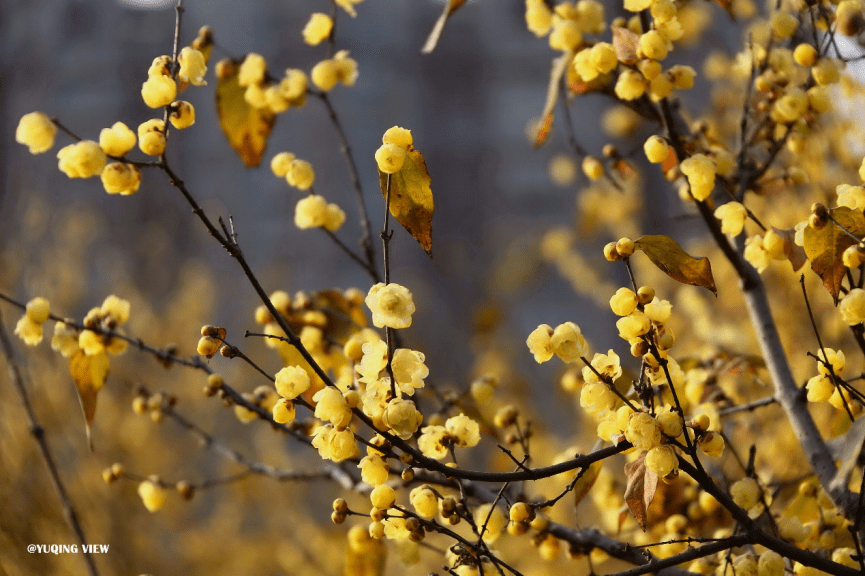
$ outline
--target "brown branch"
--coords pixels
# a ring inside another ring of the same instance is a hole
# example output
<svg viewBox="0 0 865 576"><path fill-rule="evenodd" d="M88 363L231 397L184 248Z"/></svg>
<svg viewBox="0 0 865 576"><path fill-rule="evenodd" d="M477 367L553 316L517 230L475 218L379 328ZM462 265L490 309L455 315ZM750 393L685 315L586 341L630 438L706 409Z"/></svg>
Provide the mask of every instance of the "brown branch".
<svg viewBox="0 0 865 576"><path fill-rule="evenodd" d="M356 482L343 470L336 468L317 473L299 472L279 469L263 463L251 460L211 435L176 411L175 407L168 405L162 405L159 410L202 441L204 449L212 449L227 459L246 467L249 472L271 478L279 481L298 480L330 479L340 484L343 488L354 489ZM150 393L142 387L141 390L145 395Z"/></svg>

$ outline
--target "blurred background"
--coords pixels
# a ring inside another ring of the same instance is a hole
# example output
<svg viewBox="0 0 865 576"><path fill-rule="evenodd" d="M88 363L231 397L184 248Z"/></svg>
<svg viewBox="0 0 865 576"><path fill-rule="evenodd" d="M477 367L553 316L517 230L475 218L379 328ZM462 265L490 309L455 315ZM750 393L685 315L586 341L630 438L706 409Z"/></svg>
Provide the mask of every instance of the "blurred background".
<svg viewBox="0 0 865 576"><path fill-rule="evenodd" d="M367 206L376 236L384 213L373 156L384 130L394 125L410 128L430 170L435 201L433 260L400 228L391 245L391 279L412 289L418 309L405 344L426 354L431 384L462 391L479 373L500 373L506 395L536 403L544 427L568 436L578 427L555 382L562 367L535 364L524 345L526 335L540 323L578 322L597 351L616 344L609 309L594 306L609 297L608 283L581 266L603 267L600 246L614 237L608 232L584 242L585 261L573 261L570 281L542 259L537 246L551 225L575 229L577 189L586 184L563 130L560 108L550 144L535 151L528 133L543 109L553 51L525 29L523 2L471 1L453 16L433 54L419 52L443 5L435 0L369 0L357 6L357 19L338 11L336 48L349 50L361 73L354 88L338 87L330 94L359 166ZM48 297L54 313L78 319L112 293L133 302L128 332L159 348L175 342L181 355L194 354L201 324L218 324L270 373L281 367L278 357L258 342L242 341L258 302L237 266L206 233L183 199L159 172L145 170L140 191L132 197L107 196L97 179L70 180L56 169L56 150L72 141L61 133L52 152L33 157L12 138L19 118L34 109L55 117L84 139L97 139L100 130L120 120L132 128L155 114L142 103L139 90L152 59L171 50L175 15L172 5L142 10L143 1L12 0L0 5L0 173L0 290L24 302L37 295ZM317 461L264 426L243 426L215 400L201 399L202 374L186 369L161 370L150 358L133 351L112 360L112 372L100 398L94 428L95 453L87 450L82 419L66 362L43 343L35 354L21 352L35 406L91 542L111 544L111 553L96 560L106 574L245 573L250 565L259 573L340 573L340 555L315 553L344 529L327 524L332 493L255 478L209 491L154 515L144 512L132 481L106 485L99 480L102 469L116 461L138 475L195 481L235 472L175 425L157 425L129 410L137 385L174 394L198 425L269 463L290 468ZM198 112L194 128L171 136L168 159L211 218L232 216L244 251L267 291L369 288L368 276L317 230L299 231L293 224L294 205L301 194L269 171L269 160L276 152L291 151L315 165L315 190L343 208L349 218L337 235L352 248L361 238L357 205L334 129L318 99L278 117L261 168L247 169L224 139L216 114L213 75L208 86L184 92ZM10 574L83 573L78 555L27 555L26 544L73 542L4 371L0 410L0 564ZM210 64L230 54L261 53L275 74L288 67L308 70L325 55L325 48L304 45L300 33L312 11L330 12L329 2L308 0L239 2L185 1L181 46L191 42L201 25L212 25L218 45ZM588 94L572 114L579 144L596 156L609 137L600 131L608 100ZM210 363L242 392L261 384L249 370L217 357ZM606 123L624 137L639 131L639 120L622 110ZM643 214L648 227L657 226L663 200ZM622 217L642 208L633 194L620 213ZM8 306L2 313L8 330L19 313ZM623 139L623 153L641 141ZM287 510L285 517L265 518L274 510ZM604 222L585 222L584 227L604 229Z"/></svg>
<svg viewBox="0 0 865 576"><path fill-rule="evenodd" d="M330 94L360 169L365 202L377 236L384 213L373 156L387 127L409 127L430 171L435 204L432 259L400 228L391 243L391 279L412 290L418 309L404 343L426 354L431 383L440 389L465 390L473 378L490 371L501 376L504 396L535 406L538 425L563 439L535 456L545 460L581 425L556 384L562 364L537 366L525 348L525 336L540 323L578 322L596 352L620 345L606 300L626 279L624 267L606 267L600 247L621 236L675 230L685 239L698 229L655 171L613 197L589 186L568 143L560 107L549 143L537 151L531 145L531 126L543 110L553 51L525 29L523 1L471 0L450 20L434 53L419 52L443 5L436 0L368 0L357 6L358 18L337 14L337 45L358 61L360 75L354 88L338 87ZM155 114L140 99L140 88L152 59L171 50L175 16L172 5L142 10L143 0L8 0L0 4L0 204L0 290L19 301L45 295L55 314L79 319L111 293L133 302L127 332L159 348L174 342L180 355L194 355L200 325L218 324L271 374L282 364L262 343L242 339L259 302L237 266L217 245L161 173L145 169L139 193L129 197L107 196L96 179L70 180L56 169L55 151L71 141L61 133L52 152L33 157L13 139L21 115L36 110L55 117L84 139L97 139L100 130L120 120L132 128ZM197 424L257 459L293 470L317 461L265 426L241 424L215 400L202 398L203 374L179 367L165 370L137 351L115 359L94 420L94 453L88 451L78 403L65 361L43 342L34 355L15 340L34 402L90 542L111 544L111 553L96 559L104 574L338 574L343 530L327 522L335 491L256 478L214 489L152 515L143 510L133 482L102 484L100 472L115 461L140 475L197 481L236 472L171 422L159 425L129 410L137 385L170 393ZM341 206L349 218L337 236L354 248L361 237L356 200L334 130L319 100L278 116L261 168L247 169L226 142L217 120L212 71L207 87L187 89L183 97L196 105L196 126L171 136L167 158L211 218L233 216L240 244L266 290L369 289L369 277L318 230L297 230L292 220L299 193L269 171L269 160L277 152L290 150L316 167L315 191ZM73 543L5 371L0 380L0 567L10 574L83 573L80 556L26 554L26 544ZM212 25L217 43L210 66L223 56L259 52L278 76L285 67L309 69L325 56L325 48L305 46L300 34L311 12L331 10L324 0L190 1L185 2L181 46L192 42L200 26ZM589 94L570 110L577 142L596 157L605 143L614 142L624 157L634 157L653 128L602 96ZM692 14L695 35L716 19L700 53L714 47L730 53L740 34L721 10L707 3ZM210 364L241 392L263 384L249 369L216 356ZM3 322L9 331L20 313L4 305ZM707 102L702 78L687 102ZM682 49L669 62L683 61L695 53ZM620 8L605 1L609 20ZM736 341L736 332L717 337Z"/></svg>

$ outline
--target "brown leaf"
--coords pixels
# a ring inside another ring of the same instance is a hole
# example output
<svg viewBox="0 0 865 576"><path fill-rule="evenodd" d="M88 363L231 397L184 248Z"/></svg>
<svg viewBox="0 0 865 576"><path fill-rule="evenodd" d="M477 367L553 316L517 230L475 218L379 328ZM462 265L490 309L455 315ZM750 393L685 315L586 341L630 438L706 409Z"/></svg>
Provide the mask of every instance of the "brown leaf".
<svg viewBox="0 0 865 576"><path fill-rule="evenodd" d="M643 251L650 260L660 269L673 279L681 283L704 287L717 294L709 260L704 257L694 258L684 251L675 240L663 235L649 235L639 238L635 243L636 249Z"/></svg>
<svg viewBox="0 0 865 576"><path fill-rule="evenodd" d="M442 13L436 22L421 51L424 54L429 54L434 50L440 37L446 22L452 13L462 6L466 0L449 0L445 6Z"/></svg>
<svg viewBox="0 0 865 576"><path fill-rule="evenodd" d="M789 261L792 267L794 272L799 270L803 266L807 260L804 248L795 244L795 229L779 229L773 226L772 230L782 238L784 242L784 254Z"/></svg>
<svg viewBox="0 0 865 576"><path fill-rule="evenodd" d="M431 224L434 207L433 197L430 187L431 180L422 153L412 149L407 153L405 161L400 171L391 175L390 213L421 245L427 254L431 256L432 241ZM383 196L387 199L387 187L388 175L379 171L380 185Z"/></svg>
<svg viewBox="0 0 865 576"><path fill-rule="evenodd" d="M88 356L83 350L79 350L70 357L70 372L78 390L80 403L86 420L86 431L88 442L92 450L91 426L94 418L98 392L103 386L107 377L109 369L108 359L105 352Z"/></svg>
<svg viewBox="0 0 865 576"><path fill-rule="evenodd" d="M629 509L627 506L623 506L619 513L618 519L617 534L621 533L621 531L625 521L627 520Z"/></svg>
<svg viewBox="0 0 865 576"><path fill-rule="evenodd" d="M354 537L349 533L345 557L344 576L382 576L384 572L387 551L384 542L373 539L366 534Z"/></svg>
<svg viewBox="0 0 865 576"><path fill-rule="evenodd" d="M645 451L634 461L625 465L625 470L627 485L624 497L628 506L644 533L647 525L647 510L653 499L658 485L658 478L657 474L648 469L645 464L646 453Z"/></svg>
<svg viewBox="0 0 865 576"><path fill-rule="evenodd" d="M238 80L239 62L224 60L217 65L216 105L221 127L230 144L248 167L255 167L261 162L269 135L275 121L275 116L268 108L260 109L249 106L244 97L246 88L240 86Z"/></svg>
<svg viewBox="0 0 865 576"><path fill-rule="evenodd" d="M671 147L670 145L668 157L661 163L661 167L662 171L666 174L670 170L678 165L678 161L676 153L672 145Z"/></svg>
<svg viewBox="0 0 865 576"><path fill-rule="evenodd" d="M619 61L625 64L631 65L636 63L638 59L637 54L637 50L639 43L639 36L627 28L613 26L611 28L613 35L613 45Z"/></svg>
<svg viewBox="0 0 865 576"><path fill-rule="evenodd" d="M732 4L732 0L713 0L721 7L735 20L735 15L733 12Z"/></svg>
<svg viewBox="0 0 865 576"><path fill-rule="evenodd" d="M576 482L573 489L575 498L574 507L578 506L592 488L600 473L602 465L602 461L597 461L582 471L581 470L582 475Z"/></svg>
<svg viewBox="0 0 865 576"><path fill-rule="evenodd" d="M573 59L574 53L569 51L554 59L553 58L550 77L548 85L547 97L543 111L541 116L542 122L535 139L534 146L539 147L546 141L551 129L554 116L554 111L558 98L560 85L563 77L570 63Z"/></svg>
<svg viewBox="0 0 865 576"><path fill-rule="evenodd" d="M804 229L804 246L805 254L811 262L811 269L820 276L824 285L837 303L842 280L847 270L843 263L842 256L845 249L857 242L843 230L830 221L822 228L818 230L809 226ZM832 217L848 231L860 238L865 234L865 217L861 212L845 207L837 207L829 211Z"/></svg>
<svg viewBox="0 0 865 576"><path fill-rule="evenodd" d="M612 167L616 172L621 180L627 182L637 174L633 166L626 160L622 158L618 158L612 165Z"/></svg>

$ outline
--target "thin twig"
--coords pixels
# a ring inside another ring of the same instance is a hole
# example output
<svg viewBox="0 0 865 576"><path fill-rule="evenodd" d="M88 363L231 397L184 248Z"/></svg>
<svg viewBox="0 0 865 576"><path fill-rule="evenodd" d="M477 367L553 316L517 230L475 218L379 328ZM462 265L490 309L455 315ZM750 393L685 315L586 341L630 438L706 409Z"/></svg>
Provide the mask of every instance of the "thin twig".
<svg viewBox="0 0 865 576"><path fill-rule="evenodd" d="M361 245L366 257L367 264L364 268L371 276L375 283L381 282L375 263L375 255L372 240L372 229L366 208L358 170L346 136L335 110L326 92L311 92L323 102L328 112L329 117L340 142L340 150L346 160L352 185L356 195L360 213L361 226L363 230Z"/></svg>
<svg viewBox="0 0 865 576"><path fill-rule="evenodd" d="M752 411L757 408L777 403L777 399L773 396L769 396L749 403L735 406L718 411L718 416L724 416L744 411Z"/></svg>
<svg viewBox="0 0 865 576"><path fill-rule="evenodd" d="M162 405L159 409L164 414L176 422L185 429L200 439L204 448L212 449L224 457L247 468L250 472L268 477L279 481L328 479L336 481L345 489L354 489L355 481L342 470L334 470L319 472L298 472L279 469L263 463L250 460L201 428L176 411L175 407L168 405ZM146 395L151 393L142 386L139 391Z"/></svg>

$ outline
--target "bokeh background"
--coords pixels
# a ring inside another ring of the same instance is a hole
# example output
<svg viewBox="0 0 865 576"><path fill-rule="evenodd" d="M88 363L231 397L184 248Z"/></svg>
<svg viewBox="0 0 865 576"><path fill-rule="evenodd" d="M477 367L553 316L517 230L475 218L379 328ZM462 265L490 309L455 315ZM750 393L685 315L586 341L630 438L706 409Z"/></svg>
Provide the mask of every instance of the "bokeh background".
<svg viewBox="0 0 865 576"><path fill-rule="evenodd" d="M436 0L369 0L357 6L358 18L338 15L337 44L359 62L360 77L353 88L338 87L330 94L359 165L366 204L377 232L384 213L373 157L383 132L394 124L410 128L430 170L435 201L433 260L400 228L392 241L391 279L412 289L418 309L405 343L425 353L436 388L462 390L481 372L501 372L504 395L534 408L537 425L563 439L536 455L549 458L581 424L556 384L561 366L537 366L525 349L525 336L540 323L579 322L596 351L619 345L610 311L602 305L626 278L620 266L608 273L599 248L616 237L605 221L578 215L578 191L586 186L559 116L549 144L533 150L526 132L542 111L553 52L525 29L523 2L471 1L451 19L434 54L421 55L419 50L443 6ZM172 6L148 10L111 0L8 0L0 4L0 230L0 291L23 302L37 295L48 297L56 314L79 319L111 293L133 302L127 331L157 348L176 343L179 355L193 355L201 324L218 324L270 373L280 368L279 358L260 343L241 338L254 325L255 295L236 265L208 235L181 197L157 171L145 171L140 191L132 197L107 196L97 180L69 180L55 168L54 152L35 158L13 140L20 116L36 109L56 117L80 136L92 139L118 119L132 127L153 116L138 94L152 58L170 52L175 18ZM101 470L117 461L138 475L158 474L168 480L200 481L238 472L177 426L132 414L130 406L138 385L176 395L179 410L236 449L275 466L294 470L320 464L295 444L265 426L240 424L217 400L202 397L203 374L179 367L166 370L135 350L113 360L108 384L100 395L91 453L67 363L44 342L34 354L15 341L33 401L90 542L110 544L110 553L96 559L104 574L341 574L344 527L328 525L332 487L285 483L256 477L203 492L187 505L175 497L164 511L151 515L142 508L134 482L102 483ZM218 128L212 84L185 92L198 111L195 127L171 136L168 158L211 218L232 216L244 251L267 291L369 288L369 278L319 231L300 231L293 224L294 205L300 195L271 173L266 164L278 151L291 151L315 165L317 192L342 206L349 218L338 236L354 248L360 237L357 206L335 133L318 99L278 117L261 168L245 168ZM22 412L5 369L0 377L0 574L83 573L80 556L27 554L25 545L73 543ZM190 43L201 25L212 25L218 45L213 58L259 52L275 72L290 67L308 70L326 54L324 48L305 46L300 33L310 13L330 10L324 0L188 1L183 20L182 45ZM593 155L611 140L632 157L650 129L599 95L585 95L572 111L576 139ZM636 216L628 234L675 230L686 240L698 229L657 175L642 182L645 193L611 200L611 215ZM552 247L541 242L545 232L557 226L576 234L599 231L578 241L580 258L549 263ZM713 26L702 49L733 50L740 35L715 5ZM210 362L241 392L264 383L247 368L217 357ZM703 83L687 99L698 111L707 94ZM3 304L3 324L10 332L19 312ZM597 192L583 202L606 202ZM55 150L69 142L61 133ZM675 61L696 53L682 50Z"/></svg>
<svg viewBox="0 0 865 576"><path fill-rule="evenodd" d="M331 96L359 164L366 205L377 232L384 211L372 156L385 129L396 124L410 128L430 170L435 201L433 260L401 228L392 241L392 279L412 288L418 308L406 343L424 352L436 386L461 390L480 372L507 371L507 393L537 406L541 426L569 436L579 425L556 385L559 367L537 366L525 351L524 336L539 323L579 322L598 350L616 344L609 311L598 309L591 295L598 275L571 270L570 281L542 259L537 246L549 227L576 225L576 191L586 183L580 172L556 185L548 176L550 161L563 154L576 163L560 121L546 147L534 151L526 132L543 108L553 52L525 29L522 2L470 1L449 23L434 54L419 51L442 6L437 0L370 0L358 6L359 17L337 16L338 45L360 63L357 86L336 88ZM36 109L56 117L79 135L90 139L119 119L132 127L154 115L140 100L139 87L153 58L170 51L175 17L171 6L146 11L114 0L5 1L0 8L0 135L0 288L23 302L39 294L50 299L54 313L79 319L111 293L133 302L128 332L157 347L175 343L181 355L193 354L202 323L226 326L231 340L254 326L255 296L235 265L206 233L180 196L159 173L146 170L140 191L132 197L108 197L96 180L70 180L56 170L53 152L36 158L12 139L19 116ZM257 478L200 493L190 505L177 502L158 514L144 512L132 482L102 484L100 471L116 460L136 474L197 481L236 472L179 428L130 413L136 386L173 393L198 425L265 461L288 468L316 465L298 447L263 426L243 426L219 402L201 397L202 374L187 369L155 369L153 360L133 351L115 360L94 423L95 453L88 452L77 400L65 361L42 344L36 355L20 353L34 402L90 542L110 544L112 552L96 560L106 574L226 573L340 573L343 529L326 523L333 491ZM233 216L242 246L267 290L368 289L369 278L321 233L297 230L292 221L298 193L271 174L266 164L277 151L289 150L314 163L317 192L342 206L349 217L339 236L353 248L360 237L357 206L335 133L317 99L278 118L261 168L247 169L229 147L218 126L212 84L184 93L197 109L196 126L171 138L169 160L210 216ZM0 396L0 486L0 565L11 575L83 570L78 555L27 555L26 544L73 542L4 371ZM218 45L213 59L255 51L264 55L272 69L310 68L324 56L324 48L305 46L300 33L311 11L330 11L326 1L246 1L185 1L182 44L190 43L201 25L212 25ZM600 118L610 103L600 96L585 96L573 118L578 143L597 156L604 141ZM217 358L211 362L242 392L261 384L249 370ZM606 233L586 241L583 266L603 267L600 246L614 237ZM241 342L263 367L275 373L280 360L258 342ZM666 204L661 195L643 215L647 227L659 227ZM8 330L18 313L8 306L2 312ZM622 151L634 150L638 139L623 139ZM570 282L583 283L579 296Z"/></svg>

